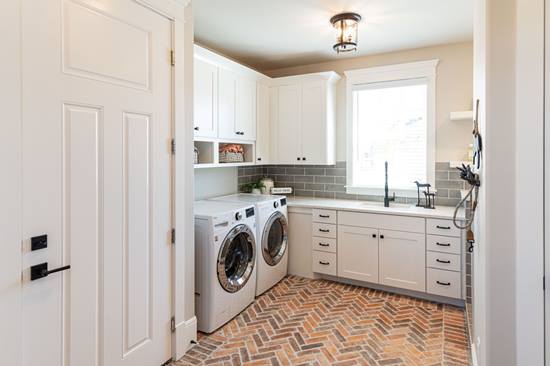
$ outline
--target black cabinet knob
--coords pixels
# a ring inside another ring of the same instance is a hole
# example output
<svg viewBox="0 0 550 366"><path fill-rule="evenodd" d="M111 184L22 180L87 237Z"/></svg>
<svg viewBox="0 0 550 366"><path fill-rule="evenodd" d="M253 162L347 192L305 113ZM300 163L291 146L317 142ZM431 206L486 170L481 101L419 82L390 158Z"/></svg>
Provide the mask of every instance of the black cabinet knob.
<svg viewBox="0 0 550 366"><path fill-rule="evenodd" d="M302 159L299 157L297 157L297 160L300 161Z"/></svg>
<svg viewBox="0 0 550 366"><path fill-rule="evenodd" d="M372 234L372 237L375 238L378 236L376 234Z"/></svg>
<svg viewBox="0 0 550 366"><path fill-rule="evenodd" d="M260 157L258 157L257 160L260 161L263 159Z"/></svg>
<svg viewBox="0 0 550 366"><path fill-rule="evenodd" d="M384 235L380 235L380 238L383 239L384 239Z"/></svg>
<svg viewBox="0 0 550 366"><path fill-rule="evenodd" d="M199 127L197 126L198 127L194 127L195 132L196 131L199 131Z"/></svg>
<svg viewBox="0 0 550 366"><path fill-rule="evenodd" d="M306 159L306 157L302 157L302 160L305 161Z"/></svg>

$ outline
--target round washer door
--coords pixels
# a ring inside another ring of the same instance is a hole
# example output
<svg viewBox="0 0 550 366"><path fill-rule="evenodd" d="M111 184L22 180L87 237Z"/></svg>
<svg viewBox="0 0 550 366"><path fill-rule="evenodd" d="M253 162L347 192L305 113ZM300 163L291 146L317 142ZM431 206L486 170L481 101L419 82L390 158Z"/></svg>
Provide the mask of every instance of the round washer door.
<svg viewBox="0 0 550 366"><path fill-rule="evenodd" d="M262 251L263 257L266 263L271 266L277 265L281 260L286 252L288 244L288 225L287 220L281 212L275 212L268 220L264 228L262 235Z"/></svg>
<svg viewBox="0 0 550 366"><path fill-rule="evenodd" d="M255 263L255 241L253 232L247 225L241 224L232 229L223 241L218 255L217 268L218 280L222 287L228 292L233 293L238 291L243 288L251 276Z"/></svg>

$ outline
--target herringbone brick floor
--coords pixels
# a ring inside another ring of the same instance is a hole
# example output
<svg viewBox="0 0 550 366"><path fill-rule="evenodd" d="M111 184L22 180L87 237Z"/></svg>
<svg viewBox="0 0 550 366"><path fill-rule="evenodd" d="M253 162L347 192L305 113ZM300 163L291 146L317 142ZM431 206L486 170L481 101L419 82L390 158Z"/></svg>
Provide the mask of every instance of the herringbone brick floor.
<svg viewBox="0 0 550 366"><path fill-rule="evenodd" d="M312 280L289 276L272 289L260 297L242 313L215 333L208 335L200 334L198 344L188 352L186 356L171 366L204 365L226 366L231 365L374 365L378 366L391 365L469 365L469 350L463 309L370 289L321 280Z"/></svg>

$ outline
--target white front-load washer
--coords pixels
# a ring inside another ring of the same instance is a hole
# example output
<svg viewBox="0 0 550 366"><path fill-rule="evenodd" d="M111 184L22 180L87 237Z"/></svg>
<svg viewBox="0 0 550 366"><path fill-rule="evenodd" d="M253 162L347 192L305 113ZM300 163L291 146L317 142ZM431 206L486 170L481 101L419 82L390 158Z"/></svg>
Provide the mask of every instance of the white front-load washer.
<svg viewBox="0 0 550 366"><path fill-rule="evenodd" d="M242 193L214 198L211 200L230 202L253 203L256 209L257 235L257 267L256 296L263 294L286 276L288 271L288 224L286 200L285 196L250 194Z"/></svg>
<svg viewBox="0 0 550 366"><path fill-rule="evenodd" d="M195 219L195 296L198 331L210 333L216 330L247 308L255 300L256 272L256 225L255 206L249 203L244 203L213 201L195 201L194 207Z"/></svg>

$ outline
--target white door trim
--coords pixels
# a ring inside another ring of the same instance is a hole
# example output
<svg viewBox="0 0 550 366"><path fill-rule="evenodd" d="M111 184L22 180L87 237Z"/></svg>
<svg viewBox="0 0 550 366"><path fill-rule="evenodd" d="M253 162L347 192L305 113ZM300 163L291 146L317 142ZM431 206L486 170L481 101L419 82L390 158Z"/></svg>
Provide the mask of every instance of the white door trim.
<svg viewBox="0 0 550 366"><path fill-rule="evenodd" d="M0 13L2 17L0 24L0 32L3 34L5 53L0 60L0 79L3 83L0 87L0 96L4 117L0 125L0 163L3 179L0 179L0 244L2 251L0 257L0 299L0 324L4 324L0 330L0 343L2 347L0 354L0 364L19 366L21 362L21 327L20 323L21 315L21 214L21 63L21 22L20 18L21 10L21 0L16 0L0 2Z"/></svg>
<svg viewBox="0 0 550 366"><path fill-rule="evenodd" d="M194 165L192 150L194 145L193 114L193 67L194 53L193 42L194 38L192 4L188 2L186 6L174 21L173 37L176 63L174 67L173 80L174 136L176 143L176 152L174 162L174 201L173 205L174 213L173 218L176 231L176 241L173 253L174 266L172 299L173 303L173 314L175 321L175 329L172 340L172 358L176 360L182 357L185 353L196 341L197 333L195 313L194 244L194 215L193 211L194 191Z"/></svg>

